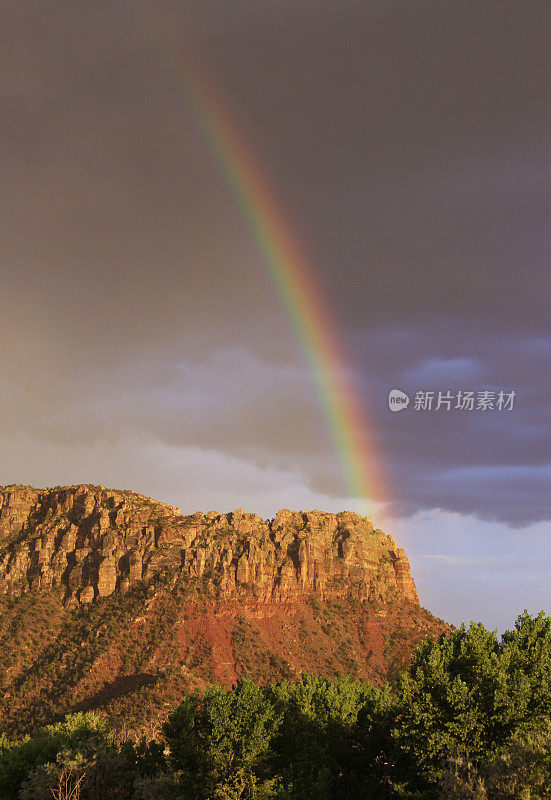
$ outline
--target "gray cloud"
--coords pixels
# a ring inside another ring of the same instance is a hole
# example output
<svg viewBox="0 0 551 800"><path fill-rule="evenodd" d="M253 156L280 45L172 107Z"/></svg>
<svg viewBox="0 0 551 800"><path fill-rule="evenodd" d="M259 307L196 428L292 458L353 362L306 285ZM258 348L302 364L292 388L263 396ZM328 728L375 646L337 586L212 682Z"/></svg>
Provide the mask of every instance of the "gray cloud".
<svg viewBox="0 0 551 800"><path fill-rule="evenodd" d="M110 449L109 481L101 478L102 442L150 438L163 453L172 446L247 463L265 477L296 470L305 493L337 503L344 493L327 428L292 330L236 205L182 94L180 75L192 53L260 160L298 239L309 254L313 277L338 321L372 424L372 433L393 486L395 514L435 507L518 524L549 518L549 222L549 85L551 60L546 33L551 16L549 3L462 3L268 2L40 3L5 3L0 36L0 143L5 159L0 207L0 430L3 440L0 468L5 481L26 480L16 439L27 442L29 466L35 450L52 449L27 480L47 484L64 470L62 448L91 453L86 463L100 482L127 485L128 462ZM511 388L518 392L518 405L509 416L390 415L385 400L393 385L413 393L417 388ZM131 474L143 492L156 493L153 458L143 456ZM222 473L212 470L211 505L227 494ZM163 477L176 486L177 461ZM166 59L170 41L177 65Z"/></svg>
<svg viewBox="0 0 551 800"><path fill-rule="evenodd" d="M485 333L468 326L461 330L461 320L442 326L427 320L409 335L403 328L376 331L355 343L365 365L363 391L370 408L378 444L397 489L395 507L402 514L435 507L504 521L517 525L550 518L549 484L551 424L549 371L545 368L546 340ZM417 391L449 392L490 390L497 393L502 390L516 392L513 409L509 411L414 411L414 399ZM396 386L413 398L407 411L397 414L388 412L388 391Z"/></svg>

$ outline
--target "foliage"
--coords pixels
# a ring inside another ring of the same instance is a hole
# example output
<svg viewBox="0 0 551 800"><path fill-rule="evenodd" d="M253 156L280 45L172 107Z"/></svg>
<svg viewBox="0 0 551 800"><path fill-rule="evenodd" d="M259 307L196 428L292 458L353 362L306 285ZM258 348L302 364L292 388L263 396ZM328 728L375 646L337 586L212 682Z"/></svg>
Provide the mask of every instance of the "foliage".
<svg viewBox="0 0 551 800"><path fill-rule="evenodd" d="M317 800L338 796L343 798L349 795L354 782L353 769L355 764L354 735L359 711L367 704L375 702L380 692L365 682L341 678L332 681L316 676L305 676L300 683L282 682L271 687L270 692L282 718L282 724L274 741L273 748L275 752L274 767L282 775L282 788L279 796Z"/></svg>
<svg viewBox="0 0 551 800"><path fill-rule="evenodd" d="M180 785L185 797L196 799L219 798L223 800L262 800L273 795L275 780L266 775L265 767L271 741L281 722L264 689L246 679L236 685L233 690L217 685L210 686L202 695L197 692L187 696L173 713L163 728L170 749L173 768L181 772Z"/></svg>
<svg viewBox="0 0 551 800"><path fill-rule="evenodd" d="M135 781L134 786L134 790L132 796L132 800L173 800L176 796L177 789L175 777L172 773L167 772L163 772L154 776L144 777Z"/></svg>
<svg viewBox="0 0 551 800"><path fill-rule="evenodd" d="M168 766L164 753L164 746L155 740L148 741L144 737L136 744L130 741L124 742L121 747L121 753L132 770L141 777L151 777L166 770Z"/></svg>
<svg viewBox="0 0 551 800"><path fill-rule="evenodd" d="M502 748L515 735L525 735L542 729L548 720L551 701L551 620L542 613L533 619L526 611L517 621L515 630L506 632L499 643L495 633L487 631L482 624L463 625L448 636L441 636L438 642L425 642L413 653L410 673L403 675L399 683L399 711L393 733L400 749L409 759L412 785L434 785L440 778L445 760L454 752L476 763Z"/></svg>
<svg viewBox="0 0 551 800"><path fill-rule="evenodd" d="M26 736L22 740L5 744L0 751L0 799L11 800L16 797L22 784L35 769L43 765L55 762L58 755L63 749L75 749L80 746L108 741L108 732L102 720L93 713L77 713L66 717L63 722L41 728L33 738Z"/></svg>
<svg viewBox="0 0 551 800"><path fill-rule="evenodd" d="M482 765L481 772L485 781L489 800L549 800L551 796L551 724L548 720L546 729L523 736L514 735L502 752Z"/></svg>
<svg viewBox="0 0 551 800"><path fill-rule="evenodd" d="M49 800L53 797L62 800L69 798L76 800L130 800L134 775L131 767L123 756L113 744L92 742L83 742L77 750L62 750L57 756L55 762L41 765L31 772L28 781L24 783L19 795L20 800Z"/></svg>
<svg viewBox="0 0 551 800"><path fill-rule="evenodd" d="M90 767L90 763L79 751L74 754L69 751L62 751L57 755L55 763L49 762L34 769L30 774L28 780L23 783L19 796L20 800L49 800L53 797L57 800L80 800L82 793L82 786Z"/></svg>
<svg viewBox="0 0 551 800"><path fill-rule="evenodd" d="M461 754L454 753L449 756L439 782L439 800L548 800L551 796L551 727L549 723L545 731L524 736L513 736L500 753L484 758L478 766Z"/></svg>
<svg viewBox="0 0 551 800"><path fill-rule="evenodd" d="M42 729L33 739L26 737L22 742L11 745L11 760L8 765L20 767L17 775L12 773L11 790L3 795L12 798L17 796L17 780L20 784L19 797L23 800L50 800L54 798L92 800L130 800L133 782L154 782L157 776L166 766L162 745L154 741L146 742L144 738L137 744L126 742L119 746L112 741L103 724L96 716L88 714L76 714L69 717L62 723ZM22 769L26 770L26 780L20 781ZM30 766L30 755L34 756L34 765Z"/></svg>
<svg viewBox="0 0 551 800"><path fill-rule="evenodd" d="M439 800L489 800L483 778L473 762L456 751L451 751L447 758L439 780Z"/></svg>
<svg viewBox="0 0 551 800"><path fill-rule="evenodd" d="M398 700L388 684L374 693L359 711L355 735L355 775L358 786L361 786L366 797L376 797L380 800L390 797L394 797L404 778L404 773L407 769L403 755L391 733L398 715Z"/></svg>

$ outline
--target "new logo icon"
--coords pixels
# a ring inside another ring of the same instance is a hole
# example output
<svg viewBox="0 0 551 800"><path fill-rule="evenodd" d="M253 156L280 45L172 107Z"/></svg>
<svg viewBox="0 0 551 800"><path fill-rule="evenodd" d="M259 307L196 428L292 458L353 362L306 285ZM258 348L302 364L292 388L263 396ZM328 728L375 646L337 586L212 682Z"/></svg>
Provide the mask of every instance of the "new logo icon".
<svg viewBox="0 0 551 800"><path fill-rule="evenodd" d="M394 412L398 412L407 408L409 403L409 399L408 395L401 391L397 389L392 389L389 393L388 399L389 409Z"/></svg>

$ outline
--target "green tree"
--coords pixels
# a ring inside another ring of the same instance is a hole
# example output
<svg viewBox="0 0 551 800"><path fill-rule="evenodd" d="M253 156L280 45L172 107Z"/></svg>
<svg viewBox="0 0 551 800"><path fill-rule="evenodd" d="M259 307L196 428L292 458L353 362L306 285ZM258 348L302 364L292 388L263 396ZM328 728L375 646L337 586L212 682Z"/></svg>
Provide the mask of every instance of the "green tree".
<svg viewBox="0 0 551 800"><path fill-rule="evenodd" d="M408 760L392 735L392 731L398 717L400 707L398 699L389 684L385 684L381 689L374 690L359 712L355 735L356 751L354 773L358 798L376 798L382 800L395 796L397 787L403 782Z"/></svg>
<svg viewBox="0 0 551 800"><path fill-rule="evenodd" d="M180 787L185 797L195 800L260 800L273 796L276 780L268 774L266 767L271 741L280 723L273 704L268 698L264 689L245 678L231 690L216 684L208 687L203 694L196 692L185 697L164 726L164 733L169 746L172 766L180 775Z"/></svg>
<svg viewBox="0 0 551 800"><path fill-rule="evenodd" d="M281 682L272 686L270 692L282 717L282 724L272 746L275 752L274 769L283 777L280 797L288 797L297 800L324 800L335 797L342 798L355 797L357 790L357 759L356 726L359 712L367 704L374 703L380 691L365 682L341 678L330 680L316 676L304 676L300 683Z"/></svg>
<svg viewBox="0 0 551 800"><path fill-rule="evenodd" d="M513 735L539 731L546 723L550 711L551 647L551 620L542 613L533 619L526 611L517 621L515 630L505 632L500 643L495 632L488 632L482 624L463 625L448 636L442 635L438 641L424 643L413 653L410 673L402 676L398 686L399 698L397 719L393 728L393 735L400 749L409 759L409 777L413 786L435 786L441 776L444 764L449 754L455 753L476 765L505 746Z"/></svg>
<svg viewBox="0 0 551 800"><path fill-rule="evenodd" d="M497 698L497 709L510 735L516 732L527 734L546 729L551 709L551 617L545 615L543 611L535 617L530 616L526 610L517 620L514 629L506 631L502 636L501 651L504 670L507 677L501 693Z"/></svg>
<svg viewBox="0 0 551 800"><path fill-rule="evenodd" d="M17 797L22 784L36 768L49 763L55 763L58 754L65 749L75 749L87 743L108 742L109 736L105 723L94 713L78 713L67 716L63 722L40 728L33 737L27 736L21 740L13 742L4 741L0 751L0 799L5 800L13 800Z"/></svg>

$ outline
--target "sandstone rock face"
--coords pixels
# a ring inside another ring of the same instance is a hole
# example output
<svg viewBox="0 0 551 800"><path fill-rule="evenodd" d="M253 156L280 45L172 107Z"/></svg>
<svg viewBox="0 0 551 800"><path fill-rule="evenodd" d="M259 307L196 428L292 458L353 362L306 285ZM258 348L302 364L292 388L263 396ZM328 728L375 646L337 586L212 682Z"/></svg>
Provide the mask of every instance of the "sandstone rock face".
<svg viewBox="0 0 551 800"><path fill-rule="evenodd" d="M230 686L244 675L263 683L279 680L299 680L302 674L343 675L379 684L398 675L419 642L446 632L450 627L420 607L406 557L392 537L373 527L370 519L348 512L336 514L282 510L270 522L240 509L227 514L197 512L192 515L134 493L85 485L42 490L10 485L0 490L0 728L14 739L81 709L95 709L106 715L113 729L125 733L128 725L147 735L151 725L159 726L185 693L215 682Z"/></svg>
<svg viewBox="0 0 551 800"><path fill-rule="evenodd" d="M170 574L182 576L193 585L202 585L222 600L232 600L248 595L263 603L290 603L312 595L325 599L352 594L359 598L402 598L418 606L417 594L406 555L393 538L374 528L369 518L349 512L338 513L279 511L271 522L239 509L228 514L200 513L184 517L180 510L133 493L83 485L45 490L14 486L0 488L0 593L22 592L28 589L62 588L67 606L85 605L141 582L150 582L157 576Z"/></svg>

